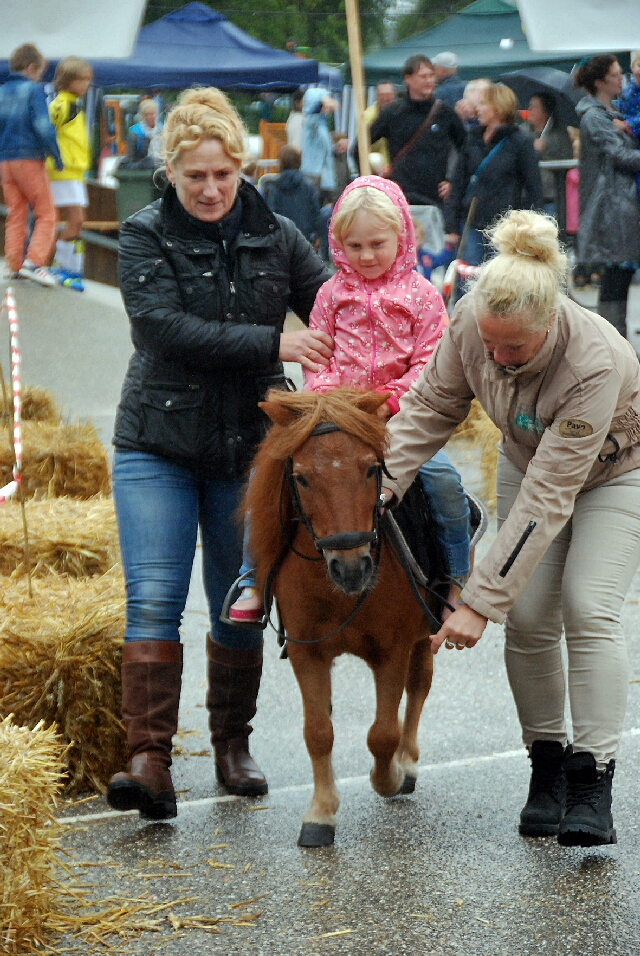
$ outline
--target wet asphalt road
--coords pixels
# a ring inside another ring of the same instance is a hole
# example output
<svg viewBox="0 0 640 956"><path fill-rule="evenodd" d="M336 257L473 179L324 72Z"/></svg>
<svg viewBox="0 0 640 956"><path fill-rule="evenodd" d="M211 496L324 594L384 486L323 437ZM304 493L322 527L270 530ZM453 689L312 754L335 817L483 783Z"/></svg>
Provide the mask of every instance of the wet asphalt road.
<svg viewBox="0 0 640 956"><path fill-rule="evenodd" d="M311 767L302 741L300 697L288 662L280 661L274 635L267 632L265 670L252 742L253 754L269 776L270 794L256 800L226 797L215 781L206 728L204 701L206 606L196 565L183 630L186 662L174 778L181 800L176 822L146 825L134 815L112 814L102 797L64 811L63 846L74 863L100 864L75 870L99 900L114 894L175 902L172 915L231 917L260 913L248 926L221 923L219 935L163 924L161 931L84 950L181 956L215 953L275 956L279 954L460 954L464 956L551 954L631 956L640 952L640 796L637 783L640 741L640 576L636 576L624 613L631 663L629 703L614 785L614 815L620 843L614 847L589 850L559 848L552 839L533 840L517 836L517 816L526 797L529 773L504 669L501 628L492 624L474 652L441 652L436 659L434 682L420 726L421 769L415 794L384 801L370 790L366 734L373 715L373 685L366 668L358 659L340 658L334 667L334 765L341 797L335 846L319 850L300 850L296 845L301 817L310 800ZM83 295L67 290L46 291L20 283L16 289L21 322L24 383L50 387L72 417L91 417L107 443L130 348L126 318L116 291L92 285ZM452 454L470 488L478 487L474 460L456 449ZM640 290L634 288L634 314L640 321Z"/></svg>

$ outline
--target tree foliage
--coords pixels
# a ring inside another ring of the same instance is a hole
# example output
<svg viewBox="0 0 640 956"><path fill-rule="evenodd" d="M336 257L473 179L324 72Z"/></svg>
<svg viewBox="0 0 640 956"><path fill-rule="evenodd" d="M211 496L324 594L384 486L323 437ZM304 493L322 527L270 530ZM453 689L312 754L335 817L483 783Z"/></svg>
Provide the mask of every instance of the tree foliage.
<svg viewBox="0 0 640 956"><path fill-rule="evenodd" d="M288 40L293 39L298 48L304 48L309 57L331 63L340 63L348 60L348 48L345 7L344 0L259 0L217 0L205 4L226 16L231 22L254 37L276 48L285 49ZM359 0L363 47L365 51L382 45L385 37L385 17L388 7L388 0ZM149 23L185 4L186 0L149 0L144 23Z"/></svg>
<svg viewBox="0 0 640 956"><path fill-rule="evenodd" d="M469 5L470 0L417 0L413 12L399 16L396 18L390 17L394 40L402 40L420 32L425 31L454 14L464 7Z"/></svg>

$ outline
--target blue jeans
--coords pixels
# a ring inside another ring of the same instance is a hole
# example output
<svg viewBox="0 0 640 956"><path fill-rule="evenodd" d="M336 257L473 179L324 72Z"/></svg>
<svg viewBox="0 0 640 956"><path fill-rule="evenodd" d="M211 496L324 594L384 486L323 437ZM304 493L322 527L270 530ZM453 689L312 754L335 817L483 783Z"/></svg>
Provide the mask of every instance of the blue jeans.
<svg viewBox="0 0 640 956"><path fill-rule="evenodd" d="M455 577L466 577L470 572L470 539L469 528L470 510L463 488L460 476L443 451L438 451L432 459L420 468L419 474L423 488L429 499L431 512L439 540L444 552L449 574ZM248 540L250 523L248 514L245 519L243 544L242 565L239 572L240 576L253 568L253 560L248 548ZM255 576L248 576L243 583L243 587L255 586Z"/></svg>
<svg viewBox="0 0 640 956"><path fill-rule="evenodd" d="M204 586L209 606L211 637L229 648L247 649L262 646L262 630L255 628L233 628L218 620L226 594L236 577L241 557L239 534L235 516L244 483L199 477L191 466L150 454L134 451L117 451L114 456L113 490L127 594L127 614L125 641L156 640L180 640L179 629L188 594L199 526L201 535Z"/></svg>
<svg viewBox="0 0 640 956"><path fill-rule="evenodd" d="M466 577L470 571L470 545L469 522L470 514L468 502L462 485L460 476L443 451L439 451L426 463L420 469L418 473L424 490L429 499L432 515L439 539L444 551L449 574L457 578Z"/></svg>

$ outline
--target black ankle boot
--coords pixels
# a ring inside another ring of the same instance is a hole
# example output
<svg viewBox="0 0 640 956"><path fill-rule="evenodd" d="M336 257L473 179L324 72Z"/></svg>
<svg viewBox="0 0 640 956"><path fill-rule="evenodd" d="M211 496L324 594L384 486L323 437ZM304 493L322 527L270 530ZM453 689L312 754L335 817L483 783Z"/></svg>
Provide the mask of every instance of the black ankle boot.
<svg viewBox="0 0 640 956"><path fill-rule="evenodd" d="M610 760L605 770L598 772L593 754L586 752L572 754L565 763L565 770L567 782L566 810L558 831L558 843L564 846L576 846L589 847L599 845L615 844L617 840L611 811L612 793L612 784L615 768L615 760Z"/></svg>
<svg viewBox="0 0 640 956"><path fill-rule="evenodd" d="M529 754L532 766L532 772L527 803L521 812L519 828L520 834L530 836L547 836L557 834L560 821L564 813L566 784L563 764L565 757L571 753L571 744L565 749L559 741L537 740L532 743Z"/></svg>

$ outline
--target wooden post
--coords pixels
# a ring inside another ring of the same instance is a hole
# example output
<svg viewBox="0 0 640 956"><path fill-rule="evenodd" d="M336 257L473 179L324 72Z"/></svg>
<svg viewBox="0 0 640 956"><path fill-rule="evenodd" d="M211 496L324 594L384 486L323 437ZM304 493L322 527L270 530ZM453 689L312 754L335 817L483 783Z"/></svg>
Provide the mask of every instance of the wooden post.
<svg viewBox="0 0 640 956"><path fill-rule="evenodd" d="M365 103L364 88L364 73L362 63L362 52L358 0L346 0L346 7L347 29L352 83L357 123L357 137L360 171L361 175L369 175L371 171L369 160L369 130L364 118Z"/></svg>

